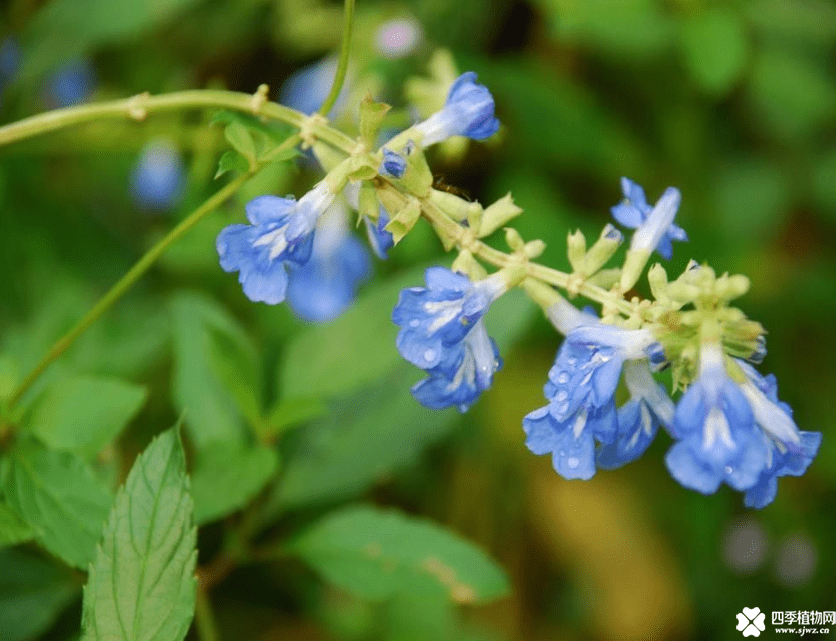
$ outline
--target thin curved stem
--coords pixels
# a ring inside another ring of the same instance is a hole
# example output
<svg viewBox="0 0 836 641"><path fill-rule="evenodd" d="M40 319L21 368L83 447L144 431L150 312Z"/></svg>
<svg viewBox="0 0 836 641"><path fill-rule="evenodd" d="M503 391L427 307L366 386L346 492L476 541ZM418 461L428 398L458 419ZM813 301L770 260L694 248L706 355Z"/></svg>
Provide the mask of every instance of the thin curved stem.
<svg viewBox="0 0 836 641"><path fill-rule="evenodd" d="M258 95L218 90L188 90L155 96L140 94L126 99L68 107L40 114L0 127L0 146L52 131L92 121L110 118L119 118L143 121L149 114L188 109L208 108L229 109L263 116L299 127L305 118L304 114L279 104L258 99Z"/></svg>
<svg viewBox="0 0 836 641"><path fill-rule="evenodd" d="M349 61L353 28L355 0L345 0L344 11L344 25L342 37L340 56L334 80L329 93L319 110L320 115L326 116L335 104L343 85L347 71Z"/></svg>

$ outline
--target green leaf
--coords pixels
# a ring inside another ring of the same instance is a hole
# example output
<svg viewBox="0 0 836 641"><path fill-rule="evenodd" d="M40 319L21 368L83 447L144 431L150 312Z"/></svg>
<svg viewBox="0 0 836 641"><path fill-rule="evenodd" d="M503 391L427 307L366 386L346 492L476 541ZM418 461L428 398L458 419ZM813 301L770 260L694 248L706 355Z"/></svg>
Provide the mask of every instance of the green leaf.
<svg viewBox="0 0 836 641"><path fill-rule="evenodd" d="M136 460L124 485L119 491L104 529L104 538L97 550L84 591L82 627L84 641L119 639L123 641L179 641L185 637L193 617L195 599L196 529L192 522L192 506L183 450L175 427L158 436Z"/></svg>
<svg viewBox="0 0 836 641"><path fill-rule="evenodd" d="M86 456L94 456L113 440L127 425L146 401L146 388L114 378L90 376L71 376L51 385L36 401L25 426L42 441L53 448L70 450Z"/></svg>
<svg viewBox="0 0 836 641"><path fill-rule="evenodd" d="M198 0L155 0L147 2L137 2L133 0L55 0L44 5L29 23L22 35L24 49L22 74L30 78L37 76L59 63L81 55L100 45L134 37L168 22L191 6L197 4Z"/></svg>
<svg viewBox="0 0 836 641"><path fill-rule="evenodd" d="M416 459L426 446L442 438L460 415L455 409L433 410L421 406L411 395L409 388L424 376L423 371L400 360L371 386L335 403L328 417L307 427L299 436L299 442L286 462L281 482L271 504L264 510L268 514L309 504L326 502L360 493ZM535 310L534 305L518 290L500 298L486 315L486 326L502 352L529 326Z"/></svg>
<svg viewBox="0 0 836 641"><path fill-rule="evenodd" d="M198 451L192 476L192 494L194 498L195 522L200 525L216 520L241 508L254 498L275 473L278 467L278 456L273 449L257 446L246 446L217 442Z"/></svg>
<svg viewBox="0 0 836 641"><path fill-rule="evenodd" d="M17 549L0 550L0 566L3 570L0 574L0 638L4 641L25 641L38 638L52 626L58 616L75 600L79 586L73 574L65 568L42 557L29 550Z"/></svg>
<svg viewBox="0 0 836 641"><path fill-rule="evenodd" d="M226 347L237 351L244 363L248 363L248 370L257 370L255 349L248 337L230 315L210 299L197 294L181 293L172 298L171 309L173 318L175 362L173 382L173 395L178 409L185 411L185 423L193 440L198 448L215 441L243 442L244 431L240 407L234 393L229 390L217 373L216 357L218 348L213 345L217 334L223 334L228 340ZM243 370L242 376L251 376Z"/></svg>
<svg viewBox="0 0 836 641"><path fill-rule="evenodd" d="M521 149L525 149L527 159L542 158L572 171L585 170L610 181L612 177L645 164L642 149L634 135L620 124L614 109L573 78L538 63L517 63L480 60L478 67L480 81L484 81L505 107L503 121L514 132ZM517 197L517 202L525 208L525 202Z"/></svg>
<svg viewBox="0 0 836 641"><path fill-rule="evenodd" d="M18 513L9 505L0 498L0 547L5 547L30 540L35 537L33 532Z"/></svg>
<svg viewBox="0 0 836 641"><path fill-rule="evenodd" d="M276 404L269 413L261 432L260 438L275 437L290 428L323 416L327 411L327 405L319 398L293 398L289 399L283 399Z"/></svg>
<svg viewBox="0 0 836 641"><path fill-rule="evenodd" d="M674 39L674 23L656 0L589 0L582 2L571 0L537 0L537 4L541 5L557 39L564 42L582 44L601 53L621 59L625 56L640 58L658 55L664 51Z"/></svg>
<svg viewBox="0 0 836 641"><path fill-rule="evenodd" d="M423 285L424 279L424 267L410 270L383 283L360 297L352 307L335 321L325 325L315 325L293 336L288 346L278 374L280 398L300 398L333 397L353 391L375 382L402 361L394 344L398 329L391 320L392 310L397 303L400 291L406 287Z"/></svg>
<svg viewBox="0 0 836 641"><path fill-rule="evenodd" d="M112 496L99 482L85 463L72 453L49 450L34 441L28 441L19 444L10 454L3 484L3 493L11 507L19 514L34 532L36 540L48 550L74 567L85 569L92 558L105 519L112 502Z"/></svg>
<svg viewBox="0 0 836 641"><path fill-rule="evenodd" d="M226 150L222 155L219 162L217 171L214 177L216 179L229 171L235 171L239 173L244 173L249 170L249 164L246 159L235 150Z"/></svg>
<svg viewBox="0 0 836 641"><path fill-rule="evenodd" d="M765 121L771 133L776 133L798 145L798 138L809 136L828 123L836 109L836 89L831 75L823 57L807 52L775 47L762 49L756 57L749 84L749 93L756 111Z"/></svg>
<svg viewBox="0 0 836 641"><path fill-rule="evenodd" d="M255 162L257 154L255 144L249 128L237 121L232 121L225 129L225 138L235 150L250 162Z"/></svg>
<svg viewBox="0 0 836 641"><path fill-rule="evenodd" d="M685 61L694 79L705 91L717 95L724 95L730 90L743 73L749 54L750 47L740 17L734 12L726 7L716 7L699 13L684 23L681 41Z"/></svg>
<svg viewBox="0 0 836 641"><path fill-rule="evenodd" d="M761 244L775 238L791 213L791 185L782 169L752 154L720 167L720 171L713 181L717 206L720 217L718 229L727 238L730 245L733 240L738 247Z"/></svg>
<svg viewBox="0 0 836 641"><path fill-rule="evenodd" d="M365 506L353 506L330 514L296 537L287 547L290 552L297 555L331 583L367 599L385 599L400 591L419 592L433 591L436 586L442 586L453 601L470 604L488 602L504 595L509 589L508 581L502 569L482 551L457 535L432 522L398 513Z"/></svg>
<svg viewBox="0 0 836 641"><path fill-rule="evenodd" d="M244 113L224 110L215 114L209 124L220 123L226 124L225 135L230 144L247 159L262 162L269 153L290 135L291 131L287 126L268 125L257 117ZM287 149L271 159L271 163L282 162L299 155L299 151L293 147ZM223 173L219 167L219 172L216 177ZM222 156L221 163L225 162ZM227 159L227 163L233 162Z"/></svg>
<svg viewBox="0 0 836 641"><path fill-rule="evenodd" d="M238 343L241 336L229 334L209 327L209 356L213 371L218 379L233 397L246 418L254 425L261 424L260 378L256 366L254 353L249 350L249 344L242 348L243 343Z"/></svg>

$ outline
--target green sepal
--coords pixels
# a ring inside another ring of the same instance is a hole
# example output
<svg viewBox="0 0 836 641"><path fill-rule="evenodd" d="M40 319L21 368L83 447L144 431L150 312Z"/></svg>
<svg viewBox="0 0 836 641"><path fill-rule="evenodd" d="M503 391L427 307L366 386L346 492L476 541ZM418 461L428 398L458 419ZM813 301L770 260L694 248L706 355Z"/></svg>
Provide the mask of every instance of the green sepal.
<svg viewBox="0 0 836 641"><path fill-rule="evenodd" d="M567 237L567 253L570 264L575 272L580 273L583 267L583 262L586 251L586 240L584 235L579 229L573 233L569 233Z"/></svg>
<svg viewBox="0 0 836 641"><path fill-rule="evenodd" d="M368 96L361 101L359 114L360 122L360 137L367 149L372 149L375 144L377 136L386 115L391 108L391 106L385 103L380 103L375 101Z"/></svg>
<svg viewBox="0 0 836 641"><path fill-rule="evenodd" d="M503 197L484 209L481 220L481 224L478 228L478 237L481 238L489 235L506 224L511 220L522 213L524 211L514 203L511 194L509 193Z"/></svg>
<svg viewBox="0 0 836 641"><path fill-rule="evenodd" d="M362 154L354 155L347 158L329 172L325 179L333 193L338 193L342 191L349 180L361 180L365 181L370 180L377 176L377 169L378 163L375 157L370 154L364 153Z"/></svg>
<svg viewBox="0 0 836 641"><path fill-rule="evenodd" d="M370 181L363 181L361 184L358 197L358 212L360 218L365 217L375 223L379 220L379 205L374 186Z"/></svg>
<svg viewBox="0 0 836 641"><path fill-rule="evenodd" d="M452 264L451 269L455 272L459 272L463 273L469 277L471 281L475 282L483 279L487 277L487 272L483 266L478 262L470 251L466 250L462 250Z"/></svg>
<svg viewBox="0 0 836 641"><path fill-rule="evenodd" d="M414 198L410 197L407 203L390 221L384 229L392 234L394 243L398 244L402 239L414 226L420 217L421 213L421 206L420 201Z"/></svg>
<svg viewBox="0 0 836 641"><path fill-rule="evenodd" d="M401 177L400 182L409 192L420 198L428 198L431 192L433 181L433 175L422 150L416 146L406 157L407 166L403 176Z"/></svg>
<svg viewBox="0 0 836 641"><path fill-rule="evenodd" d="M454 194L434 189L431 189L429 193L429 200L437 206L442 211L458 222L469 220L483 209L480 204L475 202L470 202Z"/></svg>

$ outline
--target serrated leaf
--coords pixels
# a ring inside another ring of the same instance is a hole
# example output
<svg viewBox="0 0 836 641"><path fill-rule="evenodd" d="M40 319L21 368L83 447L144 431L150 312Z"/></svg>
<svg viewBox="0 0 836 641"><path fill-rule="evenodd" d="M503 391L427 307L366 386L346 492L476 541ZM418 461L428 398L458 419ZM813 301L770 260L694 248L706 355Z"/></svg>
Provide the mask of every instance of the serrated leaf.
<svg viewBox="0 0 836 641"><path fill-rule="evenodd" d="M229 171L236 171L240 173L244 173L249 170L249 164L246 159L235 150L226 150L221 156L216 173L214 177L216 179Z"/></svg>
<svg viewBox="0 0 836 641"><path fill-rule="evenodd" d="M185 411L185 425L198 448L216 441L232 442L236 441L243 442L244 433L242 415L236 398L216 373L216 366L213 354L216 349L213 345L214 336L220 333L226 336L245 361L255 368L255 349L244 332L229 314L209 298L196 294L182 293L172 298L171 307L174 329L175 364L173 382L173 395L178 409Z"/></svg>
<svg viewBox="0 0 836 641"><path fill-rule="evenodd" d="M79 587L77 580L68 569L37 555L32 551L20 549L0 550L0 598L0 638L4 641L24 641L36 638L49 629L61 612L75 600Z"/></svg>
<svg viewBox="0 0 836 641"><path fill-rule="evenodd" d="M0 547L4 547L30 540L35 537L31 529L17 512L0 497Z"/></svg>
<svg viewBox="0 0 836 641"><path fill-rule="evenodd" d="M432 522L398 513L365 506L353 506L330 514L296 537L286 548L297 555L330 582L366 599L385 599L405 589L411 592L425 592L441 585L453 601L470 604L488 602L505 594L509 588L508 581L502 569L481 550L457 535Z"/></svg>
<svg viewBox="0 0 836 641"><path fill-rule="evenodd" d="M112 496L99 482L85 463L72 453L49 450L32 440L18 445L9 455L3 486L3 493L11 507L19 514L34 532L36 540L48 550L74 567L85 569L92 558L100 535L102 526L112 502Z"/></svg>
<svg viewBox="0 0 836 641"><path fill-rule="evenodd" d="M23 425L42 441L53 448L70 450L86 456L94 456L113 440L126 426L136 414L144 403L146 396L146 388L115 378L92 376L70 376L53 384L36 400L31 414Z"/></svg>
<svg viewBox="0 0 836 641"><path fill-rule="evenodd" d="M219 442L201 449L197 454L192 479L192 494L194 498L195 523L202 525L227 515L243 507L254 498L275 473L278 467L278 457L274 449L258 446L244 446Z"/></svg>
<svg viewBox="0 0 836 641"><path fill-rule="evenodd" d="M257 153L254 140L249 128L238 121L232 121L225 129L224 134L226 139L233 148L249 161L253 163L256 159Z"/></svg>
<svg viewBox="0 0 836 641"><path fill-rule="evenodd" d="M193 617L195 598L196 529L192 522L192 505L182 446L175 428L158 436L136 460L124 485L119 491L104 529L103 541L97 550L84 591L82 627L84 641L100 641L115 639L122 641L179 641L185 637Z"/></svg>

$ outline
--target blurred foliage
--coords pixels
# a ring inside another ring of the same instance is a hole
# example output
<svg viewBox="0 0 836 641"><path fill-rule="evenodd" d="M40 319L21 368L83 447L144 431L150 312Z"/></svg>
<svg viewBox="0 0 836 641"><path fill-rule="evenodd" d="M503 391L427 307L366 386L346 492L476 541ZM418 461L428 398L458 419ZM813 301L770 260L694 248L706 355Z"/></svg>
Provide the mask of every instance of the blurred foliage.
<svg viewBox="0 0 836 641"><path fill-rule="evenodd" d="M213 238L224 225L241 221L245 200L261 193L302 193L318 176L307 156L272 165L175 247L40 380L22 402L21 431L0 470L0 639L75 639L82 615L81 571L108 572L109 557L94 550L106 518L132 509L113 492L136 469L180 456L149 441L181 416L198 532L200 598L208 596L221 638L378 640L737 639L735 614L744 606L765 610L836 610L836 444L836 337L836 6L827 0L469 0L359 0L350 90L340 117L351 130L358 99L367 91L393 104L392 128L410 122L401 88L405 79L424 72L435 47L448 47L460 69L474 69L494 94L503 129L497 139L436 155L432 169L485 204L511 191L525 211L517 227L524 237L548 242L544 261L565 268L564 236L575 227L595 237L619 196L621 174L643 183L651 200L670 184L684 193L679 218L691 241L676 247L668 273L677 274L691 258L752 278L742 309L771 332L763 372L773 372L800 428L825 433L820 454L804 478L782 478L777 501L761 512L748 514L728 487L707 498L679 487L664 470L664 434L641 461L584 483L564 481L523 447L521 417L543 403L541 388L559 343L553 331L522 297L501 299L486 319L506 361L491 390L467 415L425 410L407 392L421 374L398 357L390 314L400 288L420 284L423 265L447 260L429 229L420 226L395 249L346 315L326 326L305 326L284 306L253 305L217 264ZM216 189L215 172L227 144L221 127L192 112L82 127L0 148L0 396L6 396L47 350L141 254ZM10 0L0 13L0 33L20 43L20 71L2 83L0 118L5 123L47 109L53 75L80 58L91 62L98 81L91 100L210 86L253 92L263 81L276 93L290 73L331 53L340 44L341 5L323 0ZM187 193L168 213L145 212L130 199L129 173L145 141L165 136L180 148L187 168ZM387 19L416 17L424 39L406 58L385 57L376 47L377 30ZM163 491L183 495L183 480L175 468L144 487L146 502ZM264 141L240 130L231 142L240 152ZM229 557L245 534L255 541L249 557ZM461 594L499 596L507 579L511 591L491 605ZM107 525L105 542L118 540L116 515Z"/></svg>

